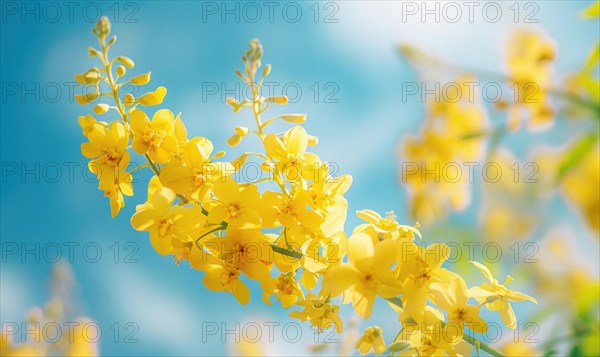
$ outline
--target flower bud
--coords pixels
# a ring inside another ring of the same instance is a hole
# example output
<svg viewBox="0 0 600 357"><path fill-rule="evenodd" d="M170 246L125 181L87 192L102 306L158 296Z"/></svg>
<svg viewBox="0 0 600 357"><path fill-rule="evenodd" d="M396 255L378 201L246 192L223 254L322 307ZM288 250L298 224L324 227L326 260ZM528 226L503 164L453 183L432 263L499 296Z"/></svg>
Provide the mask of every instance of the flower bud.
<svg viewBox="0 0 600 357"><path fill-rule="evenodd" d="M135 99L133 95L129 93L127 93L124 97L124 98L123 102L125 106L132 106L135 101Z"/></svg>
<svg viewBox="0 0 600 357"><path fill-rule="evenodd" d="M95 67L91 69L82 74L76 74L75 76L75 80L76 80L78 84L95 84L99 81L101 76L98 68Z"/></svg>
<svg viewBox="0 0 600 357"><path fill-rule="evenodd" d="M245 101L241 103L237 102L234 98L228 97L226 100L227 104L231 105L235 114L236 113L241 110L246 103L246 101Z"/></svg>
<svg viewBox="0 0 600 357"><path fill-rule="evenodd" d="M129 68L133 68L134 66L134 62L131 58L123 56L119 56L115 59L120 62L124 65Z"/></svg>
<svg viewBox="0 0 600 357"><path fill-rule="evenodd" d="M101 53L97 50L91 47L89 47L88 50L88 55L91 57L101 57Z"/></svg>
<svg viewBox="0 0 600 357"><path fill-rule="evenodd" d="M121 77L125 75L126 71L125 67L121 65L120 64L117 68L116 73L118 77Z"/></svg>
<svg viewBox="0 0 600 357"><path fill-rule="evenodd" d="M284 114L286 115L282 115L281 118L286 121L291 123L300 124L304 123L306 120L306 114Z"/></svg>
<svg viewBox="0 0 600 357"><path fill-rule="evenodd" d="M108 41L107 46L112 46L115 42L116 44L117 37L118 36L114 36Z"/></svg>
<svg viewBox="0 0 600 357"><path fill-rule="evenodd" d="M319 140L317 136L309 135L308 136L308 145L311 146L315 146L317 145Z"/></svg>
<svg viewBox="0 0 600 357"><path fill-rule="evenodd" d="M269 75L271 71L271 66L272 65L268 64L264 67L262 74L263 77L265 77Z"/></svg>
<svg viewBox="0 0 600 357"><path fill-rule="evenodd" d="M97 104L93 109L93 111L97 114L103 114L107 112L110 108L110 107L108 104L104 103L99 103L101 104Z"/></svg>
<svg viewBox="0 0 600 357"><path fill-rule="evenodd" d="M92 31L97 36L101 38L108 36L111 30L111 24L107 16L102 16L98 22L97 22L95 27Z"/></svg>
<svg viewBox="0 0 600 357"><path fill-rule="evenodd" d="M98 97L98 93L96 92L92 92L94 93L88 93L81 95L75 95L74 97L76 101L80 104L87 104L93 101Z"/></svg>
<svg viewBox="0 0 600 357"><path fill-rule="evenodd" d="M227 139L227 144L232 147L234 147L238 145L241 141L242 139L242 137L236 134L233 135Z"/></svg>
<svg viewBox="0 0 600 357"><path fill-rule="evenodd" d="M146 106L153 106L158 105L162 103L167 92L166 88L162 86L159 86L155 91L144 94L138 99L138 101L141 105Z"/></svg>
<svg viewBox="0 0 600 357"><path fill-rule="evenodd" d="M149 73L142 74L131 78L130 82L136 85L144 85L150 82L151 74L151 72L147 72Z"/></svg>
<svg viewBox="0 0 600 357"><path fill-rule="evenodd" d="M235 134L240 135L238 136L243 137L247 135L249 131L249 129L245 127L239 126L238 126L233 130L235 130Z"/></svg>
<svg viewBox="0 0 600 357"><path fill-rule="evenodd" d="M276 97L271 97L267 98L267 101L275 104L279 104L283 105L288 104L288 100L287 96L274 96Z"/></svg>
<svg viewBox="0 0 600 357"><path fill-rule="evenodd" d="M249 154L245 153L243 154L231 162L231 163L236 171L237 170L242 167L245 163Z"/></svg>
<svg viewBox="0 0 600 357"><path fill-rule="evenodd" d="M221 158L225 156L225 151L218 151L218 152L214 154L211 158L211 160L217 159Z"/></svg>

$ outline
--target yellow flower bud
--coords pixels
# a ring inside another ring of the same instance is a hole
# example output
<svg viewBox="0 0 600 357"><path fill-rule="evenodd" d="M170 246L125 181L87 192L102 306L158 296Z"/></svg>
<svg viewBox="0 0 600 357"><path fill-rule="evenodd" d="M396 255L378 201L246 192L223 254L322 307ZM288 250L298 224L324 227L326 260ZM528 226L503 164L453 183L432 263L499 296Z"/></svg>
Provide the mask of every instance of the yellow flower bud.
<svg viewBox="0 0 600 357"><path fill-rule="evenodd" d="M120 64L117 68L116 73L118 77L121 77L125 75L126 71L125 67L121 65Z"/></svg>
<svg viewBox="0 0 600 357"><path fill-rule="evenodd" d="M111 30L111 24L108 18L109 17L104 16L100 18L100 19L96 24L95 28L92 30L95 35L101 38L108 36Z"/></svg>
<svg viewBox="0 0 600 357"><path fill-rule="evenodd" d="M275 104L281 104L283 105L288 104L288 100L287 96L274 96L276 97L271 97L267 98L267 102L268 101Z"/></svg>
<svg viewBox="0 0 600 357"><path fill-rule="evenodd" d="M153 106L161 104L166 94L167 90L164 86L159 86L155 91L144 94L138 99L138 101L141 105L146 106Z"/></svg>
<svg viewBox="0 0 600 357"><path fill-rule="evenodd" d="M129 68L133 68L134 66L134 61L130 58L123 56L119 56L115 59L120 62L125 66Z"/></svg>
<svg viewBox="0 0 600 357"><path fill-rule="evenodd" d="M234 147L238 145L241 141L242 137L236 134L234 134L228 139L227 140L227 144L232 147Z"/></svg>
<svg viewBox="0 0 600 357"><path fill-rule="evenodd" d="M234 129L235 131L235 133L241 137L243 137L247 135L249 131L249 129L245 127L239 126L238 126Z"/></svg>
<svg viewBox="0 0 600 357"><path fill-rule="evenodd" d="M98 68L94 67L87 71L82 74L76 74L75 76L75 80L76 80L78 84L94 84L98 83L101 77L100 73Z"/></svg>
<svg viewBox="0 0 600 357"><path fill-rule="evenodd" d="M308 136L308 145L311 146L315 146L317 145L319 140L317 136L309 135Z"/></svg>
<svg viewBox="0 0 600 357"><path fill-rule="evenodd" d="M237 170L243 166L247 159L248 156L249 155L245 153L243 154L231 162L232 166Z"/></svg>
<svg viewBox="0 0 600 357"><path fill-rule="evenodd" d="M97 114L103 114L107 112L110 108L110 107L108 104L102 103L101 104L97 104L93 109L93 111Z"/></svg>
<svg viewBox="0 0 600 357"><path fill-rule="evenodd" d="M117 36L114 36L108 41L107 46L111 47L109 46L112 46L115 42L116 44Z"/></svg>
<svg viewBox="0 0 600 357"><path fill-rule="evenodd" d="M151 72L147 72L149 73L142 74L131 78L130 82L136 85L144 85L150 82Z"/></svg>
<svg viewBox="0 0 600 357"><path fill-rule="evenodd" d="M75 95L74 97L76 101L80 104L87 104L93 101L98 97L98 93L96 92L92 93L89 93L81 95Z"/></svg>
<svg viewBox="0 0 600 357"><path fill-rule="evenodd" d="M135 101L135 99L133 95L129 93L127 93L124 97L124 98L123 102L125 106L132 106Z"/></svg>
<svg viewBox="0 0 600 357"><path fill-rule="evenodd" d="M267 64L263 70L262 75L264 77L268 76L270 73L271 69L271 65L269 64Z"/></svg>
<svg viewBox="0 0 600 357"><path fill-rule="evenodd" d="M284 114L286 115L282 115L281 118L286 121L291 123L300 124L304 123L306 120L306 114Z"/></svg>
<svg viewBox="0 0 600 357"><path fill-rule="evenodd" d="M88 50L88 55L91 57L101 57L101 55L99 51L91 47L89 47Z"/></svg>
<svg viewBox="0 0 600 357"><path fill-rule="evenodd" d="M225 151L218 151L218 152L214 154L211 158L211 160L217 159L221 158L225 156Z"/></svg>
<svg viewBox="0 0 600 357"><path fill-rule="evenodd" d="M245 100L242 103L238 102L233 98L230 97L226 99L226 103L232 106L234 113L236 113L242 109L247 103Z"/></svg>

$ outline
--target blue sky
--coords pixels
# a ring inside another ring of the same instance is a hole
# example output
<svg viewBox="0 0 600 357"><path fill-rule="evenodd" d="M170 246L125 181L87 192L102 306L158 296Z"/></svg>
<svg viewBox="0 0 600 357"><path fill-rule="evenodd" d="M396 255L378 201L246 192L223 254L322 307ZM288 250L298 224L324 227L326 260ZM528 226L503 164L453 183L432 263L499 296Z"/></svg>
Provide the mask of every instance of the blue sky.
<svg viewBox="0 0 600 357"><path fill-rule="evenodd" d="M522 8L516 24L508 3L500 2L504 14L492 24L476 9L473 23L464 15L458 23L421 21L418 15L407 15L405 3L389 1L307 2L277 3L270 18L265 3L172 1L140 2L76 2L70 15L66 3L2 2L1 37L2 97L0 126L2 174L0 233L2 237L1 302L2 321L19 321L30 306L44 303L51 266L48 256L57 244L67 259L67 246L74 246L72 265L78 281L83 313L98 321L106 334L100 347L103 355L225 354L228 347L215 337L202 344L202 328L213 322L231 324L247 321L293 322L280 307L267 308L255 293L248 307L242 307L229 295L210 292L202 286L200 273L154 253L144 233L134 231L128 223L136 204L145 200L142 194L129 199L117 219L110 219L108 203L85 173L85 161L78 149L83 139L76 118L92 110L79 105L70 97L74 73L83 72L93 64L85 49L96 44L91 31L98 9L113 21L113 32L119 39L112 52L134 58L137 74L152 70L152 84L166 86L169 91L163 106L182 114L190 134L209 137L220 150L236 125L250 125L249 115L234 115L223 101L223 90L236 92L234 70L240 67L240 58L251 38L260 38L265 50L264 63L271 63L275 91L302 92L297 101L281 111L308 113L307 130L321 139L316 151L322 159L337 163L341 172L354 175L354 185L348 193L350 212L368 207L380 212L395 210L400 222L409 223L405 192L398 182L397 144L406 133L416 133L425 112L419 100L402 103L402 82L418 80L412 68L397 54L396 45L407 42L455 63L491 71L504 67L503 43L511 29L524 26L540 29L555 41L558 52L556 73L576 70L598 37L598 23L581 21L576 14L590 1L538 1L534 17L539 23L522 23L531 9ZM275 353L303 353L306 344L281 341L269 347ZM395 320L382 305L368 323L393 327ZM124 325L134 321L140 328L135 334L140 343L123 343ZM542 137L550 146L565 143L564 131L554 131ZM6 248L17 246L20 254L24 248L37 250L41 257L8 255ZM558 211L562 224L580 223L573 213ZM458 222L474 222L478 212L453 218ZM136 190L143 191L149 175L140 173ZM524 148L528 140L524 136L511 142L516 148ZM122 333L116 340L109 327L118 322ZM304 326L302 343L313 338L311 330ZM222 12L237 7L239 20ZM360 222L350 213L347 225L349 229ZM90 256L97 249L103 254L95 264Z"/></svg>

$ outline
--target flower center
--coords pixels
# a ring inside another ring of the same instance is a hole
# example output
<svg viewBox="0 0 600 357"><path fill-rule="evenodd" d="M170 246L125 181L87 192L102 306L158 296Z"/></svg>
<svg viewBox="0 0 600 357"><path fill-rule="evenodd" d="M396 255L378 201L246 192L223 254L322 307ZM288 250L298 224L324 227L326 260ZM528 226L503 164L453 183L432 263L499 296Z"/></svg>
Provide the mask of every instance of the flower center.
<svg viewBox="0 0 600 357"><path fill-rule="evenodd" d="M109 162L109 163L114 164L118 163L121 157L121 155L113 148L105 148L103 149L102 150L103 154L105 155Z"/></svg>
<svg viewBox="0 0 600 357"><path fill-rule="evenodd" d="M160 237L164 237L172 234L174 223L171 218L164 218L160 220L159 221L159 225L158 229Z"/></svg>
<svg viewBox="0 0 600 357"><path fill-rule="evenodd" d="M227 205L226 210L227 217L230 219L236 218L240 216L242 210L242 206L237 202Z"/></svg>
<svg viewBox="0 0 600 357"><path fill-rule="evenodd" d="M156 131L150 127L146 127L144 131L143 140L151 146L157 148L155 147L160 147L165 136L166 136L166 132L163 130Z"/></svg>

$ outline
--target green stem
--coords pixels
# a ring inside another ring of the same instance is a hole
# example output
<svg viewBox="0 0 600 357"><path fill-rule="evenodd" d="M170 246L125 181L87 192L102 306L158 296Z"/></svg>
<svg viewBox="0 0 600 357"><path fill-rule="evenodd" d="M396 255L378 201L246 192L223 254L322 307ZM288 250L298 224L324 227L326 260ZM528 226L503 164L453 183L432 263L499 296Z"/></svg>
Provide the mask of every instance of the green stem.
<svg viewBox="0 0 600 357"><path fill-rule="evenodd" d="M462 339L470 344L474 346L478 346L475 344L478 344L480 349L488 353L493 356L498 357L505 357L505 355L500 351L487 344L484 343L472 336L463 333L463 335ZM442 323L442 326L445 326L445 323Z"/></svg>
<svg viewBox="0 0 600 357"><path fill-rule="evenodd" d="M152 160L147 153L144 155L148 162L151 168L157 176L160 175L160 171L153 161Z"/></svg>
<svg viewBox="0 0 600 357"><path fill-rule="evenodd" d="M224 226L223 224L203 234L198 238L196 239L195 243L198 244L199 240L206 236L210 234L218 231L225 230L227 227L226 223Z"/></svg>

